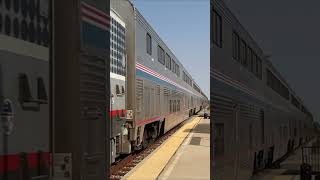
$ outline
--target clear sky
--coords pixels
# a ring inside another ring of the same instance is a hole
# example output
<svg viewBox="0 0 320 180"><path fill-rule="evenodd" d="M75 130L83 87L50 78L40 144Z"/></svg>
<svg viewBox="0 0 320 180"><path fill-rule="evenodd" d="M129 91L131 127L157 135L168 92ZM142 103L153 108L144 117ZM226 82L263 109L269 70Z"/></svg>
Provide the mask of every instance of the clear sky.
<svg viewBox="0 0 320 180"><path fill-rule="evenodd" d="M320 13L319 9L320 5L320 1L316 0L305 1L297 0L275 0L261 1L243 0L239 1L235 0L225 0L233 12L254 38L268 54L272 54L271 60L297 94L303 100L306 107L313 113L315 120L320 121L320 113L319 109L320 103L320 69L320 55L319 51L320 33L320 26L319 21Z"/></svg>
<svg viewBox="0 0 320 180"><path fill-rule="evenodd" d="M210 37L210 4L209 0L131 0L140 12L167 45L173 52L178 59L192 76L197 83L209 99L210 89Z"/></svg>

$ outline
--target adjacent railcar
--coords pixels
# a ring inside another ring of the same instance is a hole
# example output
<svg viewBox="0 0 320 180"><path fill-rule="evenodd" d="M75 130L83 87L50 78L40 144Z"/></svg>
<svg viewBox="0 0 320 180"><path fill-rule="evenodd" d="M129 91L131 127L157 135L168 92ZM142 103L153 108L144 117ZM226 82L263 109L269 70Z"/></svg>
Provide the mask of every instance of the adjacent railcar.
<svg viewBox="0 0 320 180"><path fill-rule="evenodd" d="M110 41L110 91L111 95L110 104L111 133L111 160L113 163L120 154L122 147L120 146L122 143L122 128L125 122L126 107L126 46L125 48L126 34L125 23L121 19L114 11L110 11L111 22L111 26L110 33L111 31Z"/></svg>
<svg viewBox="0 0 320 180"><path fill-rule="evenodd" d="M215 170L213 174L214 178L218 180L237 179L249 179L253 172L266 167L283 157L290 151L311 139L313 135L312 115L305 107L293 90L264 54L255 41L222 1L218 0L214 0L212 5L211 14L211 27L212 31L211 42L211 71L210 75L211 81L211 106L213 111L212 118L214 122L214 148Z"/></svg>
<svg viewBox="0 0 320 180"><path fill-rule="evenodd" d="M49 41L48 0L37 0L33 1L0 1L0 104L1 110L0 133L0 179L6 180L23 179L27 177L49 179L49 131L49 109L48 105L49 81L49 68L48 64L49 56Z"/></svg>
<svg viewBox="0 0 320 180"><path fill-rule="evenodd" d="M120 154L127 154L142 148L152 141L159 135L166 132L187 118L208 105L208 100L191 76L179 61L139 12L129 1L123 1L111 0L111 9L124 21L126 32L125 48L127 60L126 75L126 109L127 115L122 124L121 133L122 142L115 145L121 147L118 152Z"/></svg>

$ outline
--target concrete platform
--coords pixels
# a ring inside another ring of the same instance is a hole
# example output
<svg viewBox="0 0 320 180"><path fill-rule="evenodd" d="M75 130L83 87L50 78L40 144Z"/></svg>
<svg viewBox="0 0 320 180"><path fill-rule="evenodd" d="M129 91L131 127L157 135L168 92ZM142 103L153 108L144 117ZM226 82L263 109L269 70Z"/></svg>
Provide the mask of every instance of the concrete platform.
<svg viewBox="0 0 320 180"><path fill-rule="evenodd" d="M190 180L210 180L210 119L201 119L201 120L184 141L175 154L170 160L158 178L160 180L169 180L173 179Z"/></svg>
<svg viewBox="0 0 320 180"><path fill-rule="evenodd" d="M300 171L300 167L302 160L302 150L303 149L299 148L290 156L284 161L280 164L280 168L276 169L267 169L255 175L250 179L252 180L300 180L300 174L299 176ZM315 141L312 141L307 144L310 145ZM316 178L313 174L312 180Z"/></svg>
<svg viewBox="0 0 320 180"><path fill-rule="evenodd" d="M210 177L210 120L199 117L195 117L189 121L152 153L127 174L123 179L134 180L170 179L193 180L209 179Z"/></svg>

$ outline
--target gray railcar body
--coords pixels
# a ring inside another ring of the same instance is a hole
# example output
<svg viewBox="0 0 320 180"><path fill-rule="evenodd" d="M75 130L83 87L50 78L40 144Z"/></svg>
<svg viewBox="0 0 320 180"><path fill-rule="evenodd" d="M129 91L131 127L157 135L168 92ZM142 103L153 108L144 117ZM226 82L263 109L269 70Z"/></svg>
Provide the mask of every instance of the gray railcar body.
<svg viewBox="0 0 320 180"><path fill-rule="evenodd" d="M211 40L211 71L210 75L211 83L211 104L213 112L211 117L214 121L214 147L215 171L213 174L214 179L222 180L233 179L248 179L254 171L265 167L285 156L288 152L304 143L313 136L312 119L312 115L307 112L303 112L289 101L292 100L283 97L267 85L267 69L273 73L288 90L290 95L295 96L302 105L302 102L296 96L294 92L271 63L264 55L262 51L245 29L221 0L213 1L211 13L213 18L215 18L214 13L221 17L222 28L222 47ZM261 75L253 73L250 63L256 61L246 57L246 63L236 60L233 56L233 33L238 34L247 44L246 48L249 47L261 58L261 63L260 67L256 66Z"/></svg>
<svg viewBox="0 0 320 180"><path fill-rule="evenodd" d="M19 179L25 177L22 173L28 173L29 177L42 177L49 178L50 129L49 118L49 107L48 103L49 95L49 52L48 43L49 39L48 10L48 0L33 2L34 4L30 7L15 1L3 1L0 5L0 108L1 116L0 127L0 179L8 180Z"/></svg>
<svg viewBox="0 0 320 180"><path fill-rule="evenodd" d="M136 149L143 147L146 142L152 140L160 134L166 132L187 118L192 114L197 112L208 105L208 99L200 89L197 90L193 87L200 87L192 79L190 74L186 70L171 51L147 22L135 7L128 1L119 1L113 0L111 3L111 9L115 11L125 23L126 27L126 46L127 66L126 87L127 85L126 98L126 110L133 112L133 119L126 119L126 127L128 131L127 142L123 141L127 150L121 153L131 153ZM163 64L158 59L159 49L159 45L163 51ZM150 37L150 46L151 52L147 52L147 36ZM183 81L186 74L190 79L191 85ZM175 71L171 70L174 65ZM168 60L170 57L170 66ZM166 53L169 58L166 58Z"/></svg>

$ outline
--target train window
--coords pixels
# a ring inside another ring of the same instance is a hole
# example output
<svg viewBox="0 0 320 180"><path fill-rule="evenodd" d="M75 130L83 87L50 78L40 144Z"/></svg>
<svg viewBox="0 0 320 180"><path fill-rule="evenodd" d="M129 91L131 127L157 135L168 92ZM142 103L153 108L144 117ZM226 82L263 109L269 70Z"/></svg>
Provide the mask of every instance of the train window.
<svg viewBox="0 0 320 180"><path fill-rule="evenodd" d="M121 94L120 91L119 85L116 85L116 94L119 95Z"/></svg>
<svg viewBox="0 0 320 180"><path fill-rule="evenodd" d="M172 110L172 100L169 100L169 111L171 114Z"/></svg>
<svg viewBox="0 0 320 180"><path fill-rule="evenodd" d="M13 3L14 12L17 14L19 12L20 6L20 0L14 0Z"/></svg>
<svg viewBox="0 0 320 180"><path fill-rule="evenodd" d="M250 53L251 49L249 45L247 43L247 45L246 48L247 46L246 53L246 62L247 62L245 66L250 69L251 68L250 65L250 58L251 54Z"/></svg>
<svg viewBox="0 0 320 180"><path fill-rule="evenodd" d="M176 64L176 73L179 78L180 76L180 69L178 64Z"/></svg>
<svg viewBox="0 0 320 180"><path fill-rule="evenodd" d="M2 15L0 11L0 34L2 32L2 28L3 24Z"/></svg>
<svg viewBox="0 0 320 180"><path fill-rule="evenodd" d="M253 56L251 68L251 72L254 74L256 74L256 68L257 58L256 60L257 56L253 51Z"/></svg>
<svg viewBox="0 0 320 180"><path fill-rule="evenodd" d="M246 60L247 56L247 46L245 42L246 41L241 40L240 47L240 57L242 65L247 66L247 58Z"/></svg>
<svg viewBox="0 0 320 180"><path fill-rule="evenodd" d="M170 69L171 63L171 59L168 53L166 53L165 60L166 64L166 68L169 69Z"/></svg>
<svg viewBox="0 0 320 180"><path fill-rule="evenodd" d="M256 54L256 66L255 70L256 68L255 74L258 78L259 74L259 58Z"/></svg>
<svg viewBox="0 0 320 180"><path fill-rule="evenodd" d="M176 100L174 100L173 103L173 112L176 112Z"/></svg>
<svg viewBox="0 0 320 180"><path fill-rule="evenodd" d="M151 36L148 32L146 35L146 49L148 54L151 55L152 55L152 41Z"/></svg>
<svg viewBox="0 0 320 180"><path fill-rule="evenodd" d="M28 7L27 0L21 0L21 11L24 18L26 18L28 11Z"/></svg>
<svg viewBox="0 0 320 180"><path fill-rule="evenodd" d="M28 34L28 29L27 22L24 20L22 20L21 27L21 36L23 40L27 40Z"/></svg>
<svg viewBox="0 0 320 180"><path fill-rule="evenodd" d="M122 94L125 94L125 90L123 85L122 88Z"/></svg>
<svg viewBox="0 0 320 180"><path fill-rule="evenodd" d="M11 20L9 16L7 15L6 14L5 21L5 31L6 35L10 36L11 32Z"/></svg>
<svg viewBox="0 0 320 180"><path fill-rule="evenodd" d="M163 49L159 46L158 47L158 60L161 64L165 65L165 53Z"/></svg>
<svg viewBox="0 0 320 180"><path fill-rule="evenodd" d="M35 30L34 23L32 22L30 22L29 27L29 38L30 42L35 42Z"/></svg>
<svg viewBox="0 0 320 180"><path fill-rule="evenodd" d="M37 18L37 24L41 23L41 18L40 9L41 11L40 6L40 1L42 0L37 0L36 14Z"/></svg>
<svg viewBox="0 0 320 180"><path fill-rule="evenodd" d="M5 0L5 6L7 10L10 10L11 8L11 0Z"/></svg>
<svg viewBox="0 0 320 180"><path fill-rule="evenodd" d="M29 0L29 16L31 20L33 20L35 15L35 0Z"/></svg>
<svg viewBox="0 0 320 180"><path fill-rule="evenodd" d="M19 38L19 22L17 18L15 18L13 22L13 28L14 36L15 38Z"/></svg>
<svg viewBox="0 0 320 180"><path fill-rule="evenodd" d="M248 52L248 68L251 72L252 67L253 57L253 50L249 47L247 54Z"/></svg>
<svg viewBox="0 0 320 180"><path fill-rule="evenodd" d="M176 67L175 64L176 64L174 60L172 59L171 58L172 68L172 72L175 73L176 72L176 68L175 70Z"/></svg>
<svg viewBox="0 0 320 180"><path fill-rule="evenodd" d="M40 100L47 101L47 95L45 85L43 78L40 78L40 76L37 80L37 85L38 89L37 93L39 101Z"/></svg>
<svg viewBox="0 0 320 180"><path fill-rule="evenodd" d="M169 67L167 67L170 71L172 69L172 65L171 67L172 63L171 61L172 61L171 57L169 60L168 58L167 66Z"/></svg>
<svg viewBox="0 0 320 180"><path fill-rule="evenodd" d="M32 97L30 89L29 82L28 78L26 74L20 74L19 77L19 99L23 102L28 101L32 99Z"/></svg>
<svg viewBox="0 0 320 180"><path fill-rule="evenodd" d="M233 58L238 61L240 60L240 52L239 47L240 49L240 42L239 44L240 40L239 35L235 32L233 32Z"/></svg>
<svg viewBox="0 0 320 180"><path fill-rule="evenodd" d="M258 62L258 75L259 79L262 79L262 61L259 57Z"/></svg>
<svg viewBox="0 0 320 180"><path fill-rule="evenodd" d="M43 31L43 38L44 46L48 47L49 39L49 33L47 28L46 25Z"/></svg>
<svg viewBox="0 0 320 180"><path fill-rule="evenodd" d="M37 24L37 32L36 37L37 35L36 40L37 38L37 44L40 45L41 45L42 39L42 37L41 32L42 32L40 24Z"/></svg>
<svg viewBox="0 0 320 180"><path fill-rule="evenodd" d="M212 28L213 34L213 41L218 47L222 47L222 19L220 15L215 11L213 11L213 15L212 19L213 29Z"/></svg>

